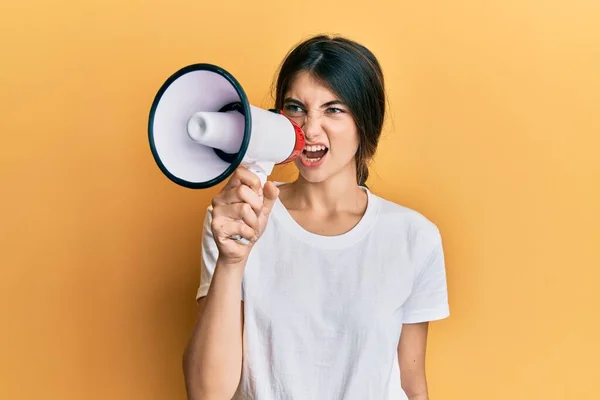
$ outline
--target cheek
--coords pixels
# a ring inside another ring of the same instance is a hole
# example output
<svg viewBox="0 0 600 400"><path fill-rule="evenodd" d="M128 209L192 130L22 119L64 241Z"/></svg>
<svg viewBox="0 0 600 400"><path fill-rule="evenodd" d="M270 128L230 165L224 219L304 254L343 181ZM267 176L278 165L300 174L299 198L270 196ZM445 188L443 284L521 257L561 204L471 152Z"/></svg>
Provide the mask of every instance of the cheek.
<svg viewBox="0 0 600 400"><path fill-rule="evenodd" d="M355 152L357 151L359 143L359 137L354 123L350 121L333 121L326 128L328 138L332 152L333 153L345 158L354 156Z"/></svg>

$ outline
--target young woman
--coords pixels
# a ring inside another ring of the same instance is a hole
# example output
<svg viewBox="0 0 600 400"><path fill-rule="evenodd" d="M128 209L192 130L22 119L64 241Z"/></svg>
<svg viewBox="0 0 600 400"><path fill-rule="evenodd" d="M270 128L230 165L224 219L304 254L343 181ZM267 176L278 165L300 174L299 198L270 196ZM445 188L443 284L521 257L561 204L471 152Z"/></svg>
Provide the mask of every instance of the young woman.
<svg viewBox="0 0 600 400"><path fill-rule="evenodd" d="M184 374L189 399L293 400L427 400L428 396L425 363L428 322L449 316L444 259L441 236L435 225L419 213L375 195L364 185L368 175L367 163L376 150L385 116L384 81L378 60L367 48L347 38L316 36L298 45L285 57L277 82L275 106L303 128L307 142L303 155L295 162L300 176L292 183L267 183L263 188L252 172L240 167L208 208L203 232L201 281L197 295L199 307L197 323L184 355ZM252 241L244 246L229 238L238 234Z"/></svg>

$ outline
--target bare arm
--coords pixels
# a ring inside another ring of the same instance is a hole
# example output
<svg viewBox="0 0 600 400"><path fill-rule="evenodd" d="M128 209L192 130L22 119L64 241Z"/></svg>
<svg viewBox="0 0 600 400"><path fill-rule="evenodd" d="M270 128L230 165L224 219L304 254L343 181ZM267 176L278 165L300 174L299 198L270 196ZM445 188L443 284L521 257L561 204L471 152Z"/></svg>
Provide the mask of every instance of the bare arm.
<svg viewBox="0 0 600 400"><path fill-rule="evenodd" d="M216 257L213 272L208 274L206 279L210 279L210 285L206 296L199 301L198 315L196 324L183 356L183 369L188 400L227 400L232 398L236 391L241 377L243 350L242 336L244 321L241 290L244 273L251 249L265 229L270 212L279 194L279 189L271 182L267 182L262 189L259 177L243 167L238 167L222 191L213 199L212 207L207 210L203 232L203 254L210 265ZM249 244L242 244L232 239L236 234L248 240ZM259 195L260 190L264 192L263 200Z"/></svg>
<svg viewBox="0 0 600 400"><path fill-rule="evenodd" d="M214 276L207 296L199 300L197 321L191 338L185 350L183 360L183 368L187 392L189 400L220 400L229 399L234 395L240 379L242 360L242 343L243 311L241 300L241 286L244 265L230 266L224 266L221 261L217 261Z"/></svg>
<svg viewBox="0 0 600 400"><path fill-rule="evenodd" d="M428 328L428 322L423 323L407 324L403 325L401 337L398 347L398 357L400 368L402 387L410 400L429 400L425 365L426 347Z"/></svg>

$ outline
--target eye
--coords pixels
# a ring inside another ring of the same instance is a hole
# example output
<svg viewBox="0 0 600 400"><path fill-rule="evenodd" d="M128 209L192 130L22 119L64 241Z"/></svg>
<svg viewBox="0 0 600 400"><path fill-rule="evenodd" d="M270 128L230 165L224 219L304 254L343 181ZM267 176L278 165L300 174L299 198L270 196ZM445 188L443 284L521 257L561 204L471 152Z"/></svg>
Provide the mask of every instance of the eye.
<svg viewBox="0 0 600 400"><path fill-rule="evenodd" d="M287 104L284 106L284 110L289 113L292 114L298 114L303 112L303 109L297 105L291 104Z"/></svg>
<svg viewBox="0 0 600 400"><path fill-rule="evenodd" d="M344 110L339 108L331 107L329 108L328 108L326 112L332 114L336 114L343 113L346 111Z"/></svg>

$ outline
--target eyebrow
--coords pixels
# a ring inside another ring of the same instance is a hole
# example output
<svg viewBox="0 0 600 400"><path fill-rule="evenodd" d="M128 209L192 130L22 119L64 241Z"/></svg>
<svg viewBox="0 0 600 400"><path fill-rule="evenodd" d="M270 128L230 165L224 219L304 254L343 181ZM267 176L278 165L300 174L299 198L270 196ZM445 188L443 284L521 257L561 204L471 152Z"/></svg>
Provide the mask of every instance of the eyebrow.
<svg viewBox="0 0 600 400"><path fill-rule="evenodd" d="M332 100L321 105L321 108L330 107L328 106L335 105L340 105L345 106L345 105L342 101L338 100ZM294 98L288 97L284 99L284 103L292 103L305 108L305 105L300 101Z"/></svg>

